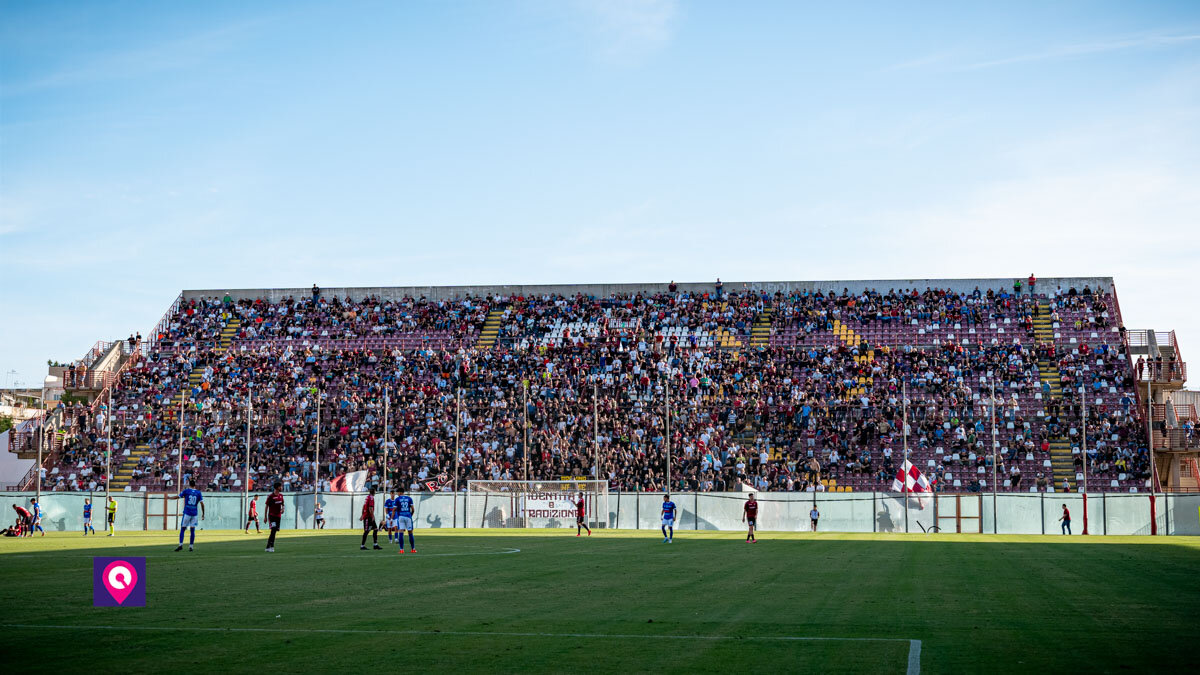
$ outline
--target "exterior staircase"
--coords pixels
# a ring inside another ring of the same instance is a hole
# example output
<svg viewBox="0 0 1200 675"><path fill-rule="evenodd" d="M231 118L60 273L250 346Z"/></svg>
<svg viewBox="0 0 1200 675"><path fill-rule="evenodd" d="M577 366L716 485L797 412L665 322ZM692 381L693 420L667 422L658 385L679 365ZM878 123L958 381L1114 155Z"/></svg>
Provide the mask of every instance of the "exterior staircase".
<svg viewBox="0 0 1200 675"><path fill-rule="evenodd" d="M768 346L773 318L774 308L765 308L756 318L754 323L751 328L751 334L749 343L751 348Z"/></svg>
<svg viewBox="0 0 1200 675"><path fill-rule="evenodd" d="M1053 484L1056 490L1061 488L1064 479L1068 480L1075 487L1075 474L1071 444L1068 438L1060 435L1049 439ZM1054 343L1054 333L1050 318L1051 311L1048 301L1041 298L1038 302L1039 308L1039 316L1033 318L1034 333L1038 343ZM1038 360L1040 380L1049 385L1050 396L1061 399L1063 394L1061 376L1056 364L1047 360Z"/></svg>
<svg viewBox="0 0 1200 675"><path fill-rule="evenodd" d="M505 310L505 307L498 307L490 310L483 326L475 348L482 349L492 349L496 344L500 327Z"/></svg>

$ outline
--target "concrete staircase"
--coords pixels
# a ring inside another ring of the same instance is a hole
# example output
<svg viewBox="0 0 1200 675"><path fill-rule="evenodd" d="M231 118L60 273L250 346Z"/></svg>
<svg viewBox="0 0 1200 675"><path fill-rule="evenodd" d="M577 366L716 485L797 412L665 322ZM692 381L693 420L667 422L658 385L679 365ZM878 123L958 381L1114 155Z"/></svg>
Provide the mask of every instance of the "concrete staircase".
<svg viewBox="0 0 1200 675"><path fill-rule="evenodd" d="M751 334L749 343L750 347L766 347L769 343L774 312L774 308L766 308L757 316L754 323L751 328Z"/></svg>
<svg viewBox="0 0 1200 675"><path fill-rule="evenodd" d="M492 349L496 344L505 308L501 307L490 310L483 326L476 344L476 348L481 349Z"/></svg>
<svg viewBox="0 0 1200 675"><path fill-rule="evenodd" d="M220 355L226 352L240 328L241 324L240 319L231 317L222 328L217 347L213 350L213 354ZM163 414L165 419L174 420L177 414L186 390L181 387L171 399ZM187 389L199 386L203 380L204 366L197 366L189 373Z"/></svg>
<svg viewBox="0 0 1200 675"><path fill-rule="evenodd" d="M864 341L862 337L839 320L834 319L834 333L846 346L857 347ZM873 383L873 376L858 377L858 386L851 388L847 393L847 397L859 396L865 393L867 386ZM855 356L855 361L864 364L872 363L874 356L874 349L868 349L866 353Z"/></svg>
<svg viewBox="0 0 1200 675"><path fill-rule="evenodd" d="M128 486L132 479L132 474L141 458L149 453L152 449L147 445L139 445L130 451L129 455L124 457L121 464L114 473L110 481L110 488L114 491L122 491Z"/></svg>
<svg viewBox="0 0 1200 675"><path fill-rule="evenodd" d="M1069 480L1074 487L1075 481L1075 473L1070 441L1067 437L1059 435L1049 440L1054 489L1060 489L1064 479ZM1033 319L1034 333L1038 343L1054 343L1054 332L1050 318L1051 310L1047 300L1038 300L1039 315ZM1039 360L1038 365L1041 382L1048 384L1050 396L1061 399L1063 393L1060 373L1055 363L1045 360Z"/></svg>

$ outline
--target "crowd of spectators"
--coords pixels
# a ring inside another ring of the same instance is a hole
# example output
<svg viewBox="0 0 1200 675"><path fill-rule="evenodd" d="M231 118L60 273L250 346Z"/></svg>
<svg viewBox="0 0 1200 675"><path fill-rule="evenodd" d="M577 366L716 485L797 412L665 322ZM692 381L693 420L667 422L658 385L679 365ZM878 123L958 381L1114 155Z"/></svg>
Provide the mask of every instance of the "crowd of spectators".
<svg viewBox="0 0 1200 675"><path fill-rule="evenodd" d="M136 485L172 486L182 443L185 482L194 475L208 491L240 490L247 477L257 486L279 480L290 490L309 490L318 474L323 482L355 470L379 476L386 453L388 477L417 490L437 474L457 475L460 489L469 480L592 476L596 469L618 490L826 490L838 485L887 490L905 447L941 490L962 474L964 490L980 487L980 468L990 481L994 413L998 472L1013 490L1048 486L1040 468L1053 438L1077 439L1083 391L1132 390L1132 371L1122 346L1101 341L1069 349L1036 340L1032 319L1045 310L1034 295L992 290L957 293L942 289L852 293L676 292L593 297L557 295L465 298L453 301L327 298L316 288L312 296L279 301L215 298L185 300L159 333L147 356L124 372L113 400L114 454L139 446L148 450L133 465ZM1009 318L1024 327L1009 340L892 345L848 342L830 333L835 318L862 324L918 321L978 324ZM1149 464L1129 402L1090 410L1088 461L1096 475L1145 475ZM492 310L500 311L499 339L491 349L361 348L337 340L436 332L473 343ZM78 478L63 489L84 489L103 481L102 412L80 422L62 457ZM754 321L770 308L774 327L798 326L824 340L820 347L747 346ZM1102 294L1059 290L1048 301L1053 321L1090 311L1098 328L1108 315ZM1054 396L1037 362L1055 362L1062 378L1062 396ZM704 339L721 331L742 341L739 349L724 349ZM222 329L236 319L237 330L228 350L220 349ZM185 387L182 440L175 394ZM251 462L245 468L248 425Z"/></svg>

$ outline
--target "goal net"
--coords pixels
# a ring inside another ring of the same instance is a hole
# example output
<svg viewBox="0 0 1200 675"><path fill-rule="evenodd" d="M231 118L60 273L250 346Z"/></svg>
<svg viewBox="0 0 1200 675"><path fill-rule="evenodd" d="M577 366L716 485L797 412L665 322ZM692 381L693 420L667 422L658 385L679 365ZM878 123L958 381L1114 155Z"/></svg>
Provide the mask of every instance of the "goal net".
<svg viewBox="0 0 1200 675"><path fill-rule="evenodd" d="M535 528L576 527L576 503L581 492L585 503L584 521L592 528L605 527L609 511L607 481L568 479L532 481L499 481L477 480L469 481L466 503L466 522L468 527L491 528Z"/></svg>

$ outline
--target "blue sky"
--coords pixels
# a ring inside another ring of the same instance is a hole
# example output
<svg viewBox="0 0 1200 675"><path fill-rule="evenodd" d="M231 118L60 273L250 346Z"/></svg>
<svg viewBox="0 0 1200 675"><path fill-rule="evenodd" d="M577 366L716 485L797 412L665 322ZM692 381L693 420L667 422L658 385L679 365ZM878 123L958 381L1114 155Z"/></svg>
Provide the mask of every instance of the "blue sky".
<svg viewBox="0 0 1200 675"><path fill-rule="evenodd" d="M76 359L95 341L150 329L182 288L505 283L547 283L733 279L798 279L1114 275L1129 326L1180 330L1184 357L1200 348L1200 320L1191 308L1200 284L1200 3L743 3L658 0L516 0L479 2L246 3L4 2L0 10L0 379L39 382L46 358Z"/></svg>

